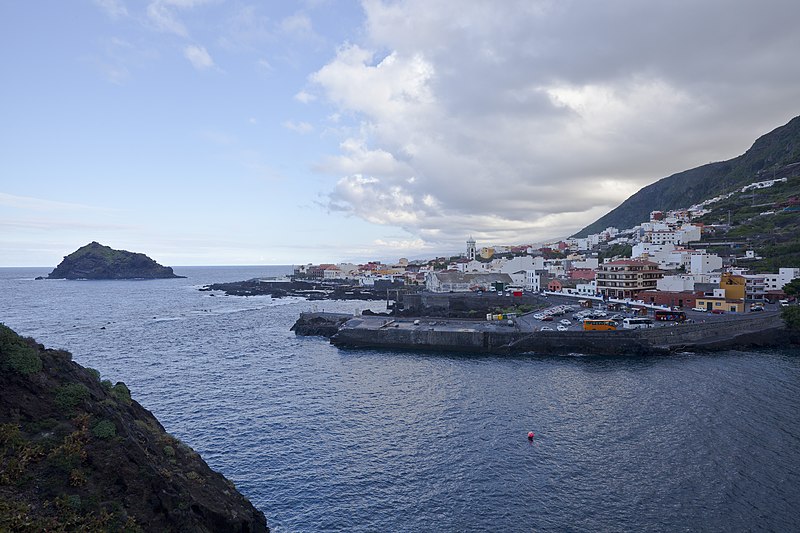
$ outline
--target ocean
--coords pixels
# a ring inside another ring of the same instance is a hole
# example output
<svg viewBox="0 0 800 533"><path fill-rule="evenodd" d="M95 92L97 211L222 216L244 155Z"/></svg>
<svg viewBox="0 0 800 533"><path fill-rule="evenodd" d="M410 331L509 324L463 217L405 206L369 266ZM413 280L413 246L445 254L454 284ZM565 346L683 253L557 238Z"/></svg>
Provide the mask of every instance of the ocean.
<svg viewBox="0 0 800 533"><path fill-rule="evenodd" d="M386 309L383 302L309 302L298 298L234 297L197 290L204 284L287 274L291 267L262 267L174 267L185 279L138 281L33 281L48 268L0 268L0 322L50 347L68 349L80 364L100 370L103 379L126 382L137 401L156 415L167 430L200 453L211 467L223 473L265 514L274 532L364 531L800 531L800 350L733 351L652 357L543 356L493 356L374 350L339 350L321 338L296 337L289 329L302 310L349 312Z"/></svg>

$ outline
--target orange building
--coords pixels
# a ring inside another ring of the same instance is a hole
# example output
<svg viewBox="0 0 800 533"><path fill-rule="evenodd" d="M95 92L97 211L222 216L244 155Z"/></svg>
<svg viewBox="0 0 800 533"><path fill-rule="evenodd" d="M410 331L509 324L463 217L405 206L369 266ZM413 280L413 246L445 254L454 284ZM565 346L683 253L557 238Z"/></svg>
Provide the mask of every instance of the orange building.
<svg viewBox="0 0 800 533"><path fill-rule="evenodd" d="M746 284L747 286L746 278L743 276L730 273L725 273L721 275L720 284L720 288L724 289L726 299L731 300L744 300L746 293Z"/></svg>

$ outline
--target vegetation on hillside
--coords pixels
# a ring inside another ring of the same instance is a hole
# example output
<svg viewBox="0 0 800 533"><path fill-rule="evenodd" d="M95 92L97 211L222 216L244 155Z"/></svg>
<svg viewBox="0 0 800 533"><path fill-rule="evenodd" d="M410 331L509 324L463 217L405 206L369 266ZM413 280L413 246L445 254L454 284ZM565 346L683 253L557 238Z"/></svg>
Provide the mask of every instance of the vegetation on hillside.
<svg viewBox="0 0 800 533"><path fill-rule="evenodd" d="M788 123L761 137L742 155L727 161L711 163L664 178L642 189L626 200L622 204L579 232L575 236L581 237L601 231L607 227L612 226L622 229L632 227L647 220L651 211L678 209L730 192L750 183L782 176L782 170L800 161L800 117L796 117Z"/></svg>
<svg viewBox="0 0 800 533"><path fill-rule="evenodd" d="M760 259L753 260L739 259L737 266L745 266L756 272L773 272L782 267L800 266L800 209L800 187L800 165L796 165L785 183L779 183L768 188L736 193L726 199L710 205L711 211L697 221L711 227L703 236L703 242L708 243L710 251L726 254L733 252L743 256L744 250L753 250Z"/></svg>
<svg viewBox="0 0 800 533"><path fill-rule="evenodd" d="M131 399L129 390L124 384L101 380L98 372L73 363L68 352L45 349L33 340L21 337L0 323L0 531L251 531L267 531L264 516L240 495L229 481L210 469L197 453L166 432L154 416Z"/></svg>

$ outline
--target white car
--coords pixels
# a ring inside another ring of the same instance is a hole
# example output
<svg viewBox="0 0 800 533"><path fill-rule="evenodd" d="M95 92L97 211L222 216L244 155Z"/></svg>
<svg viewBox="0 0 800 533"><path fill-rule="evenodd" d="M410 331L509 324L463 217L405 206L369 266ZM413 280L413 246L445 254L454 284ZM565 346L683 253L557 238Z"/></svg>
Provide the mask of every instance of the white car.
<svg viewBox="0 0 800 533"><path fill-rule="evenodd" d="M548 326L544 326L539 330L542 331L553 331L553 328Z"/></svg>
<svg viewBox="0 0 800 533"><path fill-rule="evenodd" d="M571 322L570 321L566 319L562 319L561 321L560 319L560 324L564 326L570 326L571 324Z"/></svg>
<svg viewBox="0 0 800 533"><path fill-rule="evenodd" d="M700 312L706 312L707 310L706 308L702 307L696 307L691 309L693 310L691 311Z"/></svg>
<svg viewBox="0 0 800 533"><path fill-rule="evenodd" d="M568 327L567 327L563 325L558 325L557 328L558 331L568 331Z"/></svg>

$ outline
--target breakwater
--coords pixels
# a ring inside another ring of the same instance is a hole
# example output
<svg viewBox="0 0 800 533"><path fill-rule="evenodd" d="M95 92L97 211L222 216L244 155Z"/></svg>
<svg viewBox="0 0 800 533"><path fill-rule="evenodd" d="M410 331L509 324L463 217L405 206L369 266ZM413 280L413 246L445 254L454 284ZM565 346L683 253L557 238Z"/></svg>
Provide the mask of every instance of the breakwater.
<svg viewBox="0 0 800 533"><path fill-rule="evenodd" d="M607 355L627 354L631 355L662 354L681 351L710 351L733 348L778 346L800 341L797 333L786 330L778 312L747 315L709 323L676 324L648 329L605 331L533 331L518 322L513 325L476 320L418 319L359 316L342 321L342 317L337 318L338 326L330 323L325 333L335 330L330 343L340 347L361 347L484 353L540 353L563 354L573 353ZM310 317L301 317L301 321L309 323ZM320 326L321 317L316 317L316 327Z"/></svg>

